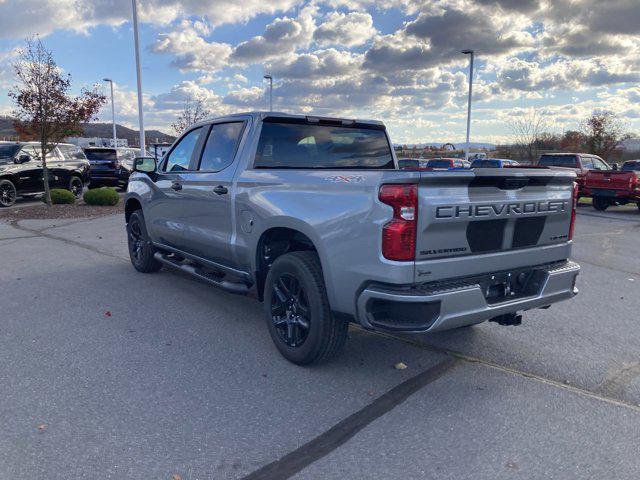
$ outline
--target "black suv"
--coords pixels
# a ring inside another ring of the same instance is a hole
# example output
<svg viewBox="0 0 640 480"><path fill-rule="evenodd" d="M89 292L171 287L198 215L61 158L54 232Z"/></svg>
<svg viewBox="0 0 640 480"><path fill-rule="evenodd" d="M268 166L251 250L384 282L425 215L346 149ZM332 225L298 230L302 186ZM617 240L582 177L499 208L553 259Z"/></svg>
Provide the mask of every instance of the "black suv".
<svg viewBox="0 0 640 480"><path fill-rule="evenodd" d="M83 150L90 163L90 171L91 183L90 188L95 188L103 186L116 186L126 189L129 178L132 172L134 159L139 156L139 149L130 148L96 147L88 147Z"/></svg>
<svg viewBox="0 0 640 480"><path fill-rule="evenodd" d="M0 207L7 207L13 205L18 196L37 194L44 191L42 163L40 159L40 144L35 142L0 142ZM89 163L80 148L74 145L66 144L60 144L47 155L47 164L49 171L50 188L62 188L70 190L76 198L81 198L84 187L89 181Z"/></svg>

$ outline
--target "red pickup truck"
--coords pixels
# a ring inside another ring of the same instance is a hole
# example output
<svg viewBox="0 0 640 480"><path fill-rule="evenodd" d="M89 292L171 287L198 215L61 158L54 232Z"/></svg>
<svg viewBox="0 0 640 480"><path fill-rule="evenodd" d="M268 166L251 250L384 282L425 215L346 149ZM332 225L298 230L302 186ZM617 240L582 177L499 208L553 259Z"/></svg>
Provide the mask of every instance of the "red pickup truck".
<svg viewBox="0 0 640 480"><path fill-rule="evenodd" d="M610 170L610 166L601 158L595 155L579 153L549 153L541 155L538 161L538 165L554 168L560 168L573 170L577 174L576 182L578 185L578 197L590 195L585 190L585 178L589 170Z"/></svg>
<svg viewBox="0 0 640 480"><path fill-rule="evenodd" d="M598 210L603 211L611 205L623 205L636 202L640 210L640 160L632 160L624 163L620 170L602 171L589 171L586 176L585 185L585 191L592 196L593 204L594 208Z"/></svg>

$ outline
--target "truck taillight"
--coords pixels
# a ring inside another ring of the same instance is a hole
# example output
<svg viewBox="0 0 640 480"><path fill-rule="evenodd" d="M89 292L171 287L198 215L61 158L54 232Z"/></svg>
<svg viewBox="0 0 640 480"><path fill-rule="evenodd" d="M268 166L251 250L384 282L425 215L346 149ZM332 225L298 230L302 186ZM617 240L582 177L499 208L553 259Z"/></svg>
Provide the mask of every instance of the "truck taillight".
<svg viewBox="0 0 640 480"><path fill-rule="evenodd" d="M574 183L573 186L572 203L571 220L569 234L569 240L573 240L575 226L576 214L578 198L578 187L577 183Z"/></svg>
<svg viewBox="0 0 640 480"><path fill-rule="evenodd" d="M379 201L393 207L393 219L383 226L382 239L382 254L386 259L398 261L413 261L415 256L417 225L418 195L417 184L387 184L380 187L379 194Z"/></svg>

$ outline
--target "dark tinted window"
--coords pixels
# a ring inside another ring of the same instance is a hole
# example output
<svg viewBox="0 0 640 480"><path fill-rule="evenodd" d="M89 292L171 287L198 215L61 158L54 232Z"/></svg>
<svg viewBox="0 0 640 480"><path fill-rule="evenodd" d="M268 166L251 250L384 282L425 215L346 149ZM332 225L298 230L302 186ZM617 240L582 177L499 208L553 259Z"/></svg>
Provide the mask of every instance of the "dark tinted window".
<svg viewBox="0 0 640 480"><path fill-rule="evenodd" d="M239 140L243 125L240 121L232 123L216 124L212 126L203 151L200 163L199 170L204 171L219 171L227 167L233 162L236 149Z"/></svg>
<svg viewBox="0 0 640 480"><path fill-rule="evenodd" d="M545 166L554 166L559 167L578 168L576 155L562 155L546 154L541 156L538 165Z"/></svg>
<svg viewBox="0 0 640 480"><path fill-rule="evenodd" d="M20 148L19 145L0 145L0 158L3 158L12 157L17 151Z"/></svg>
<svg viewBox="0 0 640 480"><path fill-rule="evenodd" d="M413 169L420 168L420 163L418 160L410 159L402 159L398 160L399 169Z"/></svg>
<svg viewBox="0 0 640 480"><path fill-rule="evenodd" d="M471 166L471 168L500 168L502 165L500 160L474 160L474 161Z"/></svg>
<svg viewBox="0 0 640 480"><path fill-rule="evenodd" d="M192 130L179 140L179 142L168 156L164 166L164 171L169 172L184 171L188 170L191 157L196 146L203 127L199 127L193 130Z"/></svg>
<svg viewBox="0 0 640 480"><path fill-rule="evenodd" d="M87 159L92 160L106 160L110 161L117 159L116 149L86 149L85 152Z"/></svg>
<svg viewBox="0 0 640 480"><path fill-rule="evenodd" d="M429 160L427 163L427 167L430 168L449 168L452 166L452 162L448 160Z"/></svg>
<svg viewBox="0 0 640 480"><path fill-rule="evenodd" d="M640 171L640 161L636 161L630 162L629 161L624 163L621 169L621 171Z"/></svg>
<svg viewBox="0 0 640 480"><path fill-rule="evenodd" d="M255 162L256 168L322 168L329 169L380 168L391 169L395 168L390 147L384 130L372 128L265 122L263 124Z"/></svg>

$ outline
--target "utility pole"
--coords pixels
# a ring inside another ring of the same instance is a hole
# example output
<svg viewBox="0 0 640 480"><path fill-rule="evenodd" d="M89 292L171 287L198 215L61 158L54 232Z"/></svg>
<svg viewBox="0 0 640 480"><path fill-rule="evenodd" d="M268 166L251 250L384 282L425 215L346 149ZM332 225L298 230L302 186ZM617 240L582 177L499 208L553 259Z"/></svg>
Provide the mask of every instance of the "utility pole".
<svg viewBox="0 0 640 480"><path fill-rule="evenodd" d="M137 77L137 93L139 116L140 152L140 156L144 157L146 153L144 148L146 147L143 114L142 84L141 77L140 52L139 47L139 36L137 12L137 0L132 0L133 21L135 48L136 69Z"/></svg>
<svg viewBox="0 0 640 480"><path fill-rule="evenodd" d="M114 96L113 83L112 79L106 78L102 80L110 83L111 101L112 114L112 118L113 136L114 148L117 147L117 141L116 126L115 115Z"/></svg>
<svg viewBox="0 0 640 480"><path fill-rule="evenodd" d="M474 50L468 49L461 52L461 53L466 55L470 55L469 78L468 105L467 119L466 140L465 156L465 160L468 160L469 156L470 144L470 132L471 110L472 95L473 73L474 54Z"/></svg>
<svg viewBox="0 0 640 480"><path fill-rule="evenodd" d="M270 110L268 111L272 112L273 110L273 79L271 75L264 75L263 79L268 79L269 81L269 104Z"/></svg>

